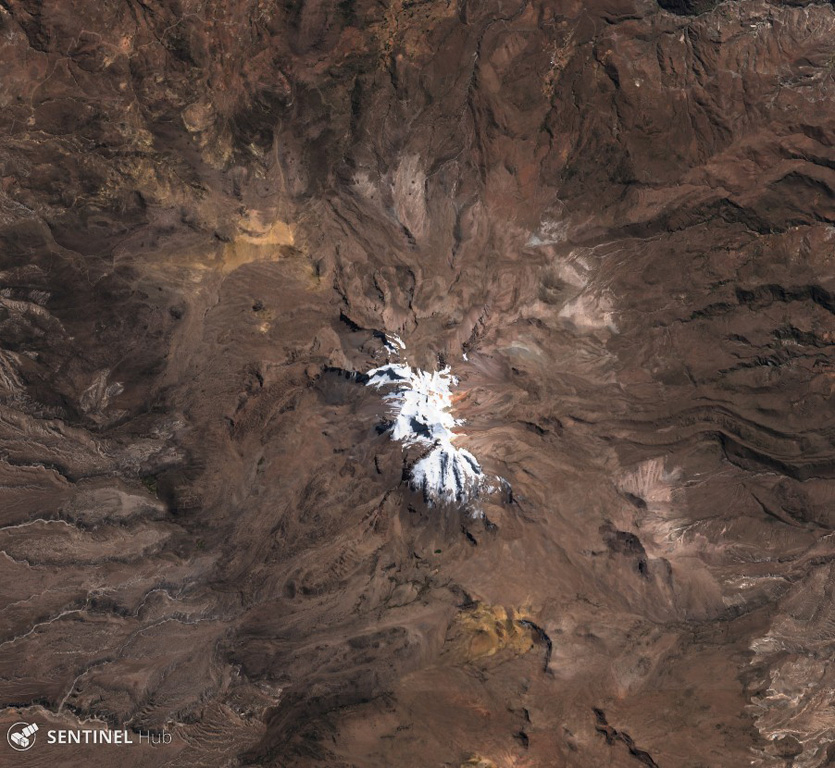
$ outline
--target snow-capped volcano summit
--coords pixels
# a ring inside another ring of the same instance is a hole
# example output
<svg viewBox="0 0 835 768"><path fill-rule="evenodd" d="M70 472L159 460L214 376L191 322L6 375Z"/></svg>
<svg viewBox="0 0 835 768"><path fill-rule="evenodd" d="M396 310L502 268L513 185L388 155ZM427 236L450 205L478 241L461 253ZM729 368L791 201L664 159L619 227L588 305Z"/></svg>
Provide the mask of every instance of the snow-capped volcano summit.
<svg viewBox="0 0 835 768"><path fill-rule="evenodd" d="M447 368L441 371L429 372L414 368L404 363L392 363L369 371L367 384L378 389L390 388L384 399L390 407L393 419L389 429L391 438L407 445L421 445L431 449L411 469L410 480L415 490L422 490L428 503L452 502L462 504L472 500L477 494L485 478L480 464L470 452L453 444L456 437L454 428L463 423L451 414L452 388L458 381Z"/></svg>

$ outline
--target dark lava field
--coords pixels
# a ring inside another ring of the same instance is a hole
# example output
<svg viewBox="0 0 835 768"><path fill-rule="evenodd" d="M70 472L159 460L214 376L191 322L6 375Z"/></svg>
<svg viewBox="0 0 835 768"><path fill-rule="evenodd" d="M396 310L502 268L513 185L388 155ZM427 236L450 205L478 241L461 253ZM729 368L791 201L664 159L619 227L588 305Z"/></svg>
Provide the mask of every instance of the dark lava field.
<svg viewBox="0 0 835 768"><path fill-rule="evenodd" d="M0 0L0 766L53 768L824 768L835 760L835 5L798 0ZM87 729L167 736L156 745L52 744L47 733ZM39 724L36 742L24 751L3 742L18 722Z"/></svg>

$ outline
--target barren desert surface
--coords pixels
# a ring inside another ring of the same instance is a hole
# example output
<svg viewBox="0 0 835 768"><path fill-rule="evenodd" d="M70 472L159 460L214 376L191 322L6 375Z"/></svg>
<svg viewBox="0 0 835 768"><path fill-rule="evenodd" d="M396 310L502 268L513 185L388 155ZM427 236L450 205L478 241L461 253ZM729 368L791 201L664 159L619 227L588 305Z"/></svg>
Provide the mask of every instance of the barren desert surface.
<svg viewBox="0 0 835 768"><path fill-rule="evenodd" d="M30 768L740 768L822 768L835 762L835 8L829 1L778 0L0 0L0 743L0 766ZM98 743L103 732L132 742Z"/></svg>

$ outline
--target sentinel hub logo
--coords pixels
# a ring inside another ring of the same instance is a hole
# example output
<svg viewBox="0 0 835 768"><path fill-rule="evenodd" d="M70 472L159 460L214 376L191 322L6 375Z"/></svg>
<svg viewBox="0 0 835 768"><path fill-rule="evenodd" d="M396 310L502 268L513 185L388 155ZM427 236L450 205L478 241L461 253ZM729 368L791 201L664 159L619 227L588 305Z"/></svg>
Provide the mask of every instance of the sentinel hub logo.
<svg viewBox="0 0 835 768"><path fill-rule="evenodd" d="M24 722L17 722L10 727L7 733L7 740L10 746L17 751L26 751L34 745L38 728L37 724L28 724Z"/></svg>
<svg viewBox="0 0 835 768"><path fill-rule="evenodd" d="M46 744L51 745L147 745L154 746L171 744L173 735L165 731L159 732L131 732L127 730L87 729L51 729L46 732ZM7 736L8 745L17 751L27 751L34 746L39 728L37 724L29 724L25 722L17 722L8 729Z"/></svg>

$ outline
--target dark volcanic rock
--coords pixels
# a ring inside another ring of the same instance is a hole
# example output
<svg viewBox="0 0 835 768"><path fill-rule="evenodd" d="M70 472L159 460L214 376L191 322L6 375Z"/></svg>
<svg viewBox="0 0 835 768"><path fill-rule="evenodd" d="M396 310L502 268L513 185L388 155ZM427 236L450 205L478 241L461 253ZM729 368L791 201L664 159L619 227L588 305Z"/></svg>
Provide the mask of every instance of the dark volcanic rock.
<svg viewBox="0 0 835 768"><path fill-rule="evenodd" d="M605 0L542 2L267 0L0 0L0 611L0 703L5 724L29 720L45 731L93 723L171 733L171 743L152 748L34 746L21 765L233 765L405 767L608 766L818 768L832 762L833 617L835 254L835 11L830 3ZM394 357L397 334L409 364L430 371L448 364L460 381L452 402L465 446L495 482L472 509L426 505L407 480L426 448L390 440L386 410L364 374Z"/></svg>
<svg viewBox="0 0 835 768"><path fill-rule="evenodd" d="M658 0L658 5L665 10L680 15L698 15L709 11L716 7L721 0Z"/></svg>

